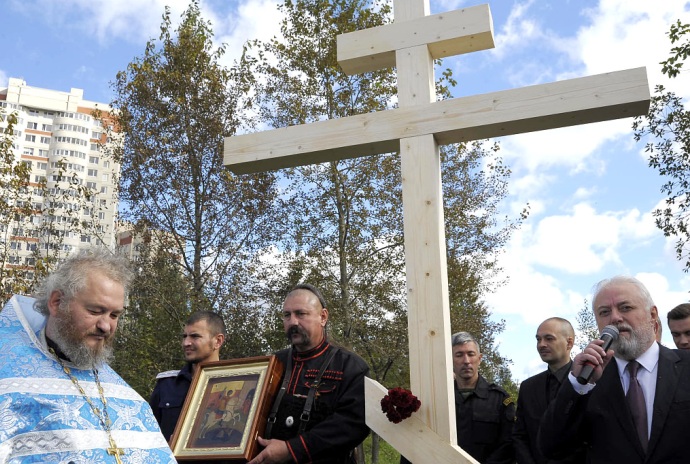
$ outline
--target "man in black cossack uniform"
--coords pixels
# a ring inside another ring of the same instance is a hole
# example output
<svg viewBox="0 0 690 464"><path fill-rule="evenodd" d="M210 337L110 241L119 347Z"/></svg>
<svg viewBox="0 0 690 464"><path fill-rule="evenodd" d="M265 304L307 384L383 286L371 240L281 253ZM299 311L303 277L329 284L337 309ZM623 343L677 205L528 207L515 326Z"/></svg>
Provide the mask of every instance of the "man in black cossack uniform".
<svg viewBox="0 0 690 464"><path fill-rule="evenodd" d="M513 464L515 460L511 437L515 418L515 404L507 392L499 386L489 382L480 375L478 370L482 356L477 341L467 332L458 332L452 336L453 367L455 382L455 399L457 438L458 445L481 464ZM401 456L401 464L411 463L405 457Z"/></svg>
<svg viewBox="0 0 690 464"><path fill-rule="evenodd" d="M286 367L280 390L274 402L268 421L264 438L258 437L259 444L266 447L248 464L293 463L324 463L341 464L355 463L353 449L365 439L369 431L365 421L364 378L368 373L368 366L359 356L328 342L325 329L328 318L327 306L319 290L308 284L300 284L292 289L284 301L282 315L285 332L292 345L287 349L279 351L275 354Z"/></svg>

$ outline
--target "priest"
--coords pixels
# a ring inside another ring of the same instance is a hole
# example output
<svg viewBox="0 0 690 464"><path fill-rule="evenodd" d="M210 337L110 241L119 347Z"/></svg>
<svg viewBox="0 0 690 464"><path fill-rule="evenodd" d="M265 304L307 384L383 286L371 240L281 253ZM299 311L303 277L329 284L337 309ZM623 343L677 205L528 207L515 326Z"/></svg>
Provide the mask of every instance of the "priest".
<svg viewBox="0 0 690 464"><path fill-rule="evenodd" d="M57 270L47 277L33 298L14 296L0 313L0 439L0 462L14 464L53 462L74 463L176 463L147 402L107 365L112 353L112 341L124 309L127 288L133 277L126 260L104 249L94 249L71 255Z"/></svg>

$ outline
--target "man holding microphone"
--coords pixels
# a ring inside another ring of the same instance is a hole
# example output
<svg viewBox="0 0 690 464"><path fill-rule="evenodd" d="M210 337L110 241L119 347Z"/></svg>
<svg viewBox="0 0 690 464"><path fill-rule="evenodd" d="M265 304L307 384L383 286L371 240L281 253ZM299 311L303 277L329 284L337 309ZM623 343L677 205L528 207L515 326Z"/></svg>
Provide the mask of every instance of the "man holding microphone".
<svg viewBox="0 0 690 464"><path fill-rule="evenodd" d="M586 446L588 463L642 463L687 462L688 457L687 444L681 437L690 429L690 353L665 348L655 341L654 323L657 317L657 310L648 291L640 281L632 277L618 276L600 282L595 288L593 296L593 310L600 332L608 325L614 326L620 334L607 351L602 348L612 336L608 335L593 341L574 359L571 372L547 410L541 422L538 441L543 454L549 458L556 459L582 445Z"/></svg>

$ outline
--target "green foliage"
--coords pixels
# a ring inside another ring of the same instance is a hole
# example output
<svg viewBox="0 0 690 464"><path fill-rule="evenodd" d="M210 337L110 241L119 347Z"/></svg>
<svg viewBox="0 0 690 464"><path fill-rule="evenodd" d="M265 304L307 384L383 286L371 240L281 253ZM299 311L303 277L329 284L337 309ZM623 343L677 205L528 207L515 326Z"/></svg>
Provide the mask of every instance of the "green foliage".
<svg viewBox="0 0 690 464"><path fill-rule="evenodd" d="M392 446L379 437L378 438L378 444L379 450L377 454L372 453L372 446L375 439L375 435L372 431L363 444L366 464L377 462L379 464L398 464L400 461L400 453L395 450ZM375 461L370 457L375 455L379 458Z"/></svg>
<svg viewBox="0 0 690 464"><path fill-rule="evenodd" d="M649 111L646 116L636 118L633 125L635 141L645 141L645 151L649 157L649 166L657 170L666 179L660 191L667 196L664 207L656 209L653 213L656 225L668 237L676 237L675 248L677 259L683 263L685 273L690 269L690 254L687 248L690 237L688 218L690 211L688 196L690 189L689 148L690 150L690 112L686 109L682 98L667 90L661 85L657 85L652 97ZM686 36L683 45L672 47L670 58L662 63L662 71L670 77L678 76L690 49L690 42ZM678 22L671 27L669 34L672 43L679 41L690 31L690 25Z"/></svg>
<svg viewBox="0 0 690 464"><path fill-rule="evenodd" d="M180 258L181 270L191 284L188 302L191 310L209 309L218 311L243 279L248 261L255 251L266 244L277 223L269 220L275 191L273 174L235 177L223 167L223 139L234 134L240 121L239 103L244 91L238 71L225 69L219 62L224 53L224 46L214 49L210 24L201 18L198 2L193 1L183 15L180 24L174 32L169 9L164 12L160 38L148 43L142 57L135 58L124 71L118 72L114 87L116 97L112 104L117 116L116 126L125 135L124 144L114 153L122 166L121 197L125 204L125 218L141 227L164 231L172 236L171 251Z"/></svg>
<svg viewBox="0 0 690 464"><path fill-rule="evenodd" d="M179 264L175 256L168 252L168 237L162 235L151 237L151 231L143 233L145 246L140 249L141 253L136 263L136 277L130 290L129 305L119 323L115 347L116 356L112 365L134 389L144 397L148 399L153 389L156 374L162 371L181 368L184 363L180 336L185 322L190 313L187 301L190 285L180 272Z"/></svg>
<svg viewBox="0 0 690 464"><path fill-rule="evenodd" d="M0 301L4 301L13 294L30 294L39 281L52 270L58 260L65 257L72 249L71 245L65 244L65 238L85 234L101 236L107 231L97 223L95 213L109 205L101 205L103 197L83 186L72 165L64 159L53 161L56 165L51 171L52 175L50 181L44 177L31 179L33 161L20 159L14 147L15 127L17 123L17 112L8 114L4 107L0 111L0 170L0 215ZM83 215L86 208L92 212L90 216Z"/></svg>
<svg viewBox="0 0 690 464"><path fill-rule="evenodd" d="M684 62L690 53L690 38L686 37L684 42L676 46L671 48L671 56L666 60L660 63L662 66L662 73L670 77L675 77L681 72ZM672 44L674 44L682 39L687 34L690 32L690 24L683 24L679 19L677 22L671 26L668 34Z"/></svg>
<svg viewBox="0 0 690 464"><path fill-rule="evenodd" d="M7 113L5 108L0 107L0 161L0 221L0 281L2 285L0 289L0 302L3 306L13 293L25 293L29 290L31 281L27 278L25 269L17 262L19 254L16 240L13 246L11 237L18 235L17 231L30 224L30 217L33 211L31 201L30 180L31 168L29 164L21 162L14 149L14 142L16 135L14 128L17 123L17 112Z"/></svg>
<svg viewBox="0 0 690 464"><path fill-rule="evenodd" d="M400 158L395 153L359 158L354 151L343 156L350 159L282 171L286 183L283 198L290 235L284 238L280 267L288 273L267 273L262 276L269 284L269 293L283 296L293 284L304 280L320 287L329 303L330 337L360 354L369 363L372 378L390 386L409 386L405 271L403 240ZM245 52L243 64L253 70L257 87L255 102L263 119L279 127L390 109L396 93L392 69L347 77L336 63L336 34L382 25L390 20L388 6L359 0L286 0L280 7L287 17L281 27L282 38L263 43L252 42ZM516 393L509 371L509 361L498 354L494 336L504 329L504 321L494 322L481 296L492 288L486 277L494 278L499 272L495 256L527 213L516 220L498 220L499 203L506 196L509 171L495 154L498 147L479 143L444 147L442 157L452 330L471 330L481 341L485 354L484 374ZM451 70L446 70L437 84L437 92L442 99L450 96L448 85L455 85ZM274 298L272 305L279 308L280 298ZM275 338L277 344L285 345L284 338Z"/></svg>

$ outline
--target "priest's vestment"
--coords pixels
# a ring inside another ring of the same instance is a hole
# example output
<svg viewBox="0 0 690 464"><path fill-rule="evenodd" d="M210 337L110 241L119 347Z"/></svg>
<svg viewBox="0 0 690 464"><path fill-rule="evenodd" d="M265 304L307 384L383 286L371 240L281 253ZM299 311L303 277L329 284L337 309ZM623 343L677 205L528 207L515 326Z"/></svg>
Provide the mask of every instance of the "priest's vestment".
<svg viewBox="0 0 690 464"><path fill-rule="evenodd" d="M77 387L46 347L44 333L46 317L33 309L34 299L15 295L0 313L0 462L12 464L27 463L116 463L115 455L106 451L112 446L102 423ZM162 434L147 402L107 365L98 368L98 377L106 399L112 439L121 452L118 457L122 463L137 464L176 463L175 459ZM78 369L65 363L95 407L103 407L93 370Z"/></svg>

